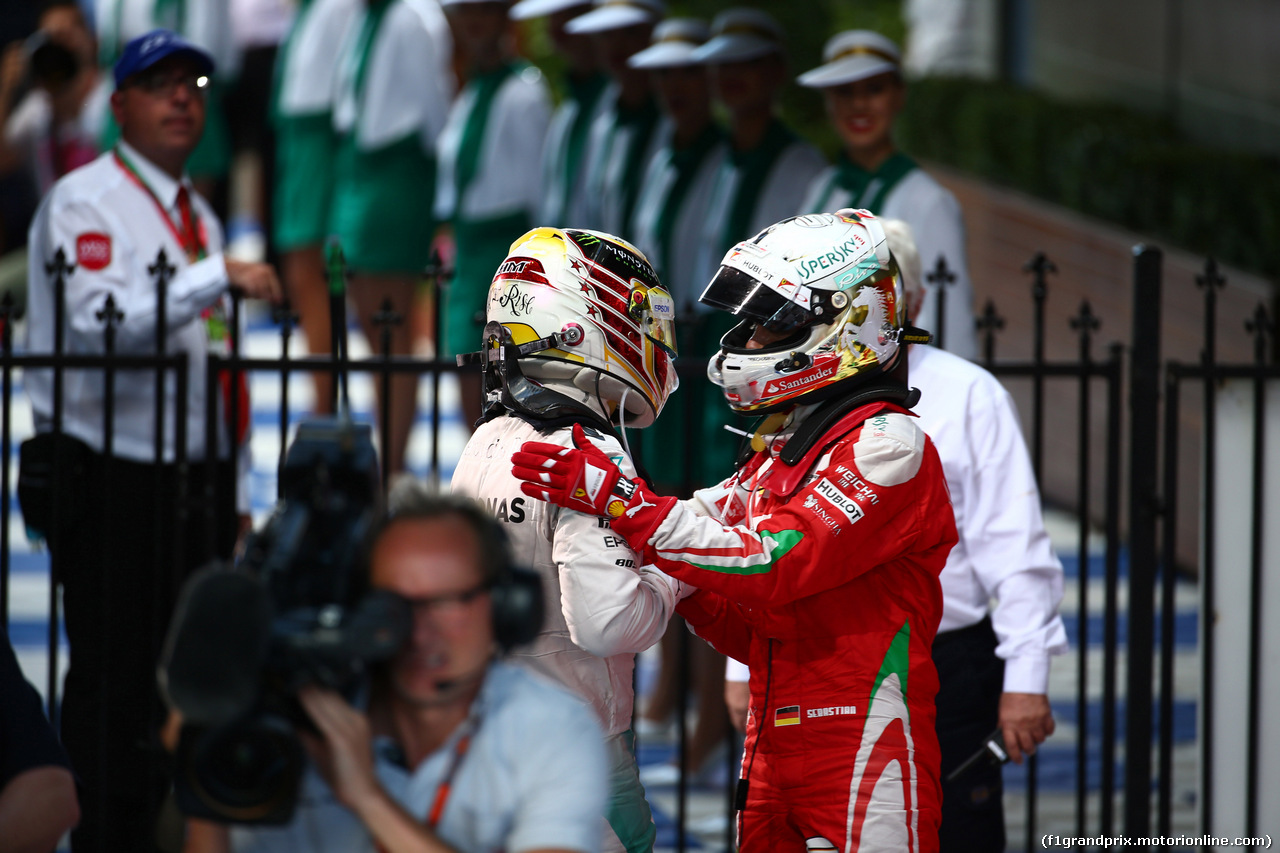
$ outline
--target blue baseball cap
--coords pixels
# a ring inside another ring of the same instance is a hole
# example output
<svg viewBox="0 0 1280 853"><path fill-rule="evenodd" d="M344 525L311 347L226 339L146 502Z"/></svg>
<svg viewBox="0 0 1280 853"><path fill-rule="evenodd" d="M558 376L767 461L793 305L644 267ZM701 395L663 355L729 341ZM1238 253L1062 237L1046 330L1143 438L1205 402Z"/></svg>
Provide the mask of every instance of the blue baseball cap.
<svg viewBox="0 0 1280 853"><path fill-rule="evenodd" d="M114 78L117 89L129 77L146 70L162 60L175 56L185 56L194 62L204 75L212 75L216 66L211 55L172 31L157 29L133 39L126 44L120 57L114 67Z"/></svg>

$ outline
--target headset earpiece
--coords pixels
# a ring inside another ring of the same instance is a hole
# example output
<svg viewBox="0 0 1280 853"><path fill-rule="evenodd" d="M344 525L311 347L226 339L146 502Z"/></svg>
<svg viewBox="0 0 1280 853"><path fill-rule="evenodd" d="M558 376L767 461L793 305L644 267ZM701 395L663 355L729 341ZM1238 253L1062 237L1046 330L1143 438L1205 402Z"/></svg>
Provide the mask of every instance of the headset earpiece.
<svg viewBox="0 0 1280 853"><path fill-rule="evenodd" d="M532 641L540 632L544 616L544 604L541 577L535 571L521 567L507 566L503 574L491 590L493 609L493 622L495 638L504 652Z"/></svg>
<svg viewBox="0 0 1280 853"><path fill-rule="evenodd" d="M531 642L541 630L545 611L541 576L536 571L515 565L510 561L511 549L506 531L500 522L486 514L487 535L503 558L494 573L490 592L492 604L492 620L495 639L504 653L516 646Z"/></svg>

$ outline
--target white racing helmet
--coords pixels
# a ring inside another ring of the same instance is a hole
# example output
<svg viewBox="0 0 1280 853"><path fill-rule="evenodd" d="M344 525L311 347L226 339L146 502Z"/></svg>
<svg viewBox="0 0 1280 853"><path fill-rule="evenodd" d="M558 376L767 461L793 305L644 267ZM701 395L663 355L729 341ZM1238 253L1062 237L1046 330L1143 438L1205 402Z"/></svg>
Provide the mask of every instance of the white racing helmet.
<svg viewBox="0 0 1280 853"><path fill-rule="evenodd" d="M800 403L817 402L843 393L845 383L859 383L894 368L900 347L910 342L927 342L928 336L908 326L900 272L889 250L880 220L865 210L846 215L822 214L798 216L778 223L732 248L699 300L743 318L741 323L723 336L720 350L708 363L708 377L722 389L731 408L741 412L765 413ZM762 349L747 349L747 343L758 326L783 337Z"/></svg>
<svg viewBox="0 0 1280 853"><path fill-rule="evenodd" d="M585 399L598 400L622 426L644 427L654 420L678 384L675 368L674 302L642 252L620 238L594 231L544 227L531 230L514 242L491 282L487 300L486 354L480 359L488 364L512 357L519 359L521 376L540 382L554 381L558 387L572 386ZM524 392L515 392L511 381L502 382L508 393L529 400L538 386L523 382Z"/></svg>

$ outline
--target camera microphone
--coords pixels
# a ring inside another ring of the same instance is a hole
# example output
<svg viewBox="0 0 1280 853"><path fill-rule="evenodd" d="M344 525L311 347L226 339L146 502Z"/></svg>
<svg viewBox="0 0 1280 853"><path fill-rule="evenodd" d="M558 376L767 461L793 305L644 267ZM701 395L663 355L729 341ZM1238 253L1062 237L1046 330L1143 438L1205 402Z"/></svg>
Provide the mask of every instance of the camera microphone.
<svg viewBox="0 0 1280 853"><path fill-rule="evenodd" d="M437 680L431 683L435 690L441 695L432 700L432 704L441 703L451 703L461 696L464 690L481 682L487 674L490 661L486 661L481 667L468 673L461 674L451 678Z"/></svg>
<svg viewBox="0 0 1280 853"><path fill-rule="evenodd" d="M946 777L946 782L953 782L973 769L984 765L999 766L1008 762L1010 757L1004 745L1001 727L997 729L985 739L982 747L969 757Z"/></svg>
<svg viewBox="0 0 1280 853"><path fill-rule="evenodd" d="M258 579L246 573L214 565L195 574L183 588L164 647L159 672L160 688L170 704L183 714L185 722L200 725L219 725L245 714L253 707L259 692L259 672L268 654L273 607L264 585Z"/></svg>

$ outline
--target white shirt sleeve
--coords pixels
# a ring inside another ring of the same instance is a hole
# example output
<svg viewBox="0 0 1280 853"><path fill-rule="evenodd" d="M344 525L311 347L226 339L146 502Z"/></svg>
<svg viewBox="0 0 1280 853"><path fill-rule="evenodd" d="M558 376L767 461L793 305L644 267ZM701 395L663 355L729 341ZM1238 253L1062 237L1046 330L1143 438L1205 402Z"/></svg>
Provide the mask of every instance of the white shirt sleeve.
<svg viewBox="0 0 1280 853"><path fill-rule="evenodd" d="M446 39L427 27L422 10L434 5L434 0L423 0L412 5L393 6L381 24L368 62L361 100L358 134L359 147L368 152L400 141L410 134L420 134L425 152L433 152L435 139L444 123L453 91L453 82L442 75L441 62L447 62L452 51Z"/></svg>
<svg viewBox="0 0 1280 853"><path fill-rule="evenodd" d="M1028 454L1009 394L1002 388L994 388L995 394L978 400L968 422L983 427L969 431L975 467L965 498L965 519L959 535L963 536L981 585L997 600L991 616L998 641L996 654L1006 661L1004 688L1006 692L1047 693L1050 656L1067 652L1067 635L1058 610L1063 594L1063 570L1052 550L1042 519L1041 505Z"/></svg>
<svg viewBox="0 0 1280 853"><path fill-rule="evenodd" d="M514 198L523 200L522 208L535 217L541 203L542 192L541 167L543 156L543 148L551 118L552 108L550 95L537 69L530 67L520 73L529 76L524 85L528 90L518 102L505 126L519 133L526 134L522 143L510 149L512 156L517 160L511 193Z"/></svg>
<svg viewBox="0 0 1280 853"><path fill-rule="evenodd" d="M777 222L794 215L801 208L811 184L828 166L819 150L807 142L799 141L790 145L780 156L771 171L753 213L750 228L753 234Z"/></svg>
<svg viewBox="0 0 1280 853"><path fill-rule="evenodd" d="M241 51L235 40L229 3L224 0L186 0L185 36L210 53L215 60L217 77L224 81L234 80L240 72Z"/></svg>
<svg viewBox="0 0 1280 853"><path fill-rule="evenodd" d="M11 112L3 130L5 142L9 147L21 149L25 157L33 149L42 133L49 128L52 117L52 108L47 94L42 90L37 89L32 91L18 103Z"/></svg>

